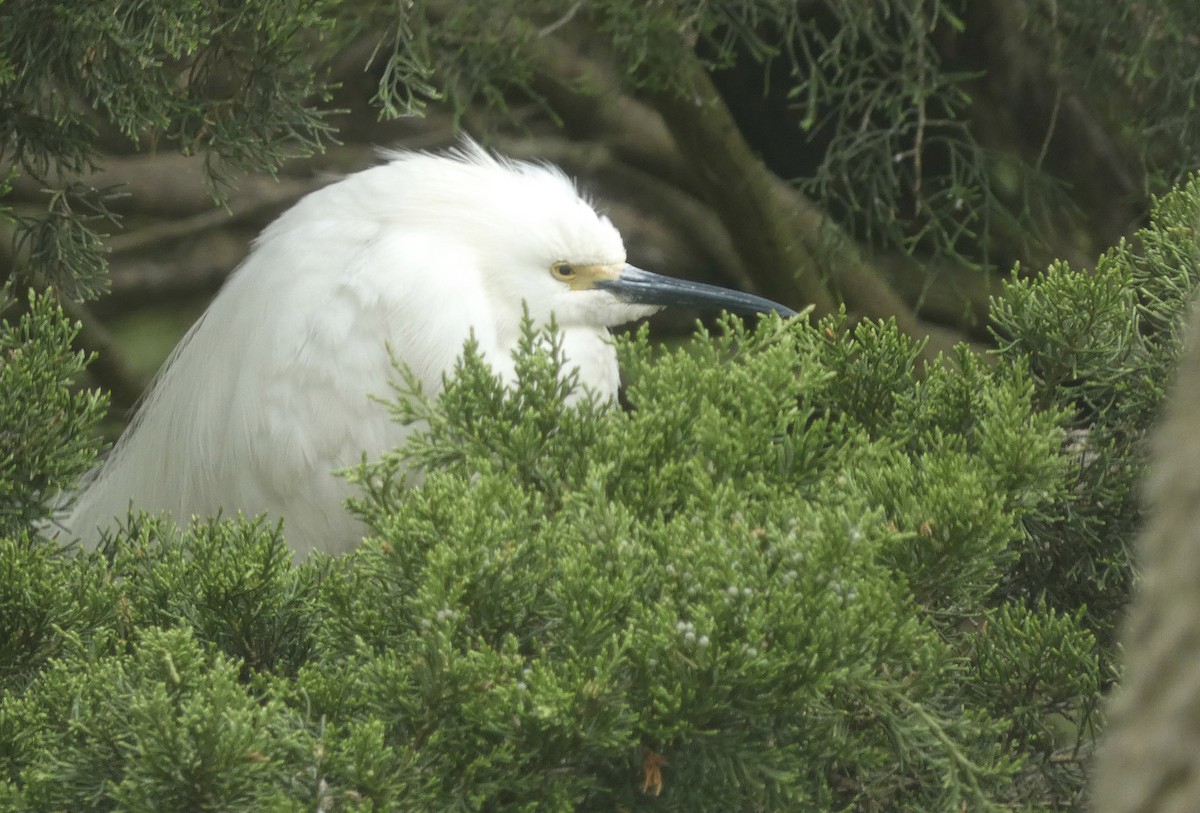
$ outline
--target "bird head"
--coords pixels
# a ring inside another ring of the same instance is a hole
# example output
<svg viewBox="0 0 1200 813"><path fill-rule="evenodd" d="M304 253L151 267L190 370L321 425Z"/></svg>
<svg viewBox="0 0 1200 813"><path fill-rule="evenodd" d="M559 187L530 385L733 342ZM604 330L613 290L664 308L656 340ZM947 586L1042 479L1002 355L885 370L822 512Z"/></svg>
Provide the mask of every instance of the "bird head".
<svg viewBox="0 0 1200 813"><path fill-rule="evenodd" d="M649 315L666 306L688 306L711 311L724 310L743 315L772 312L791 317L796 311L758 296L655 274L630 265L619 232L556 166L497 158L470 141L444 155L397 153L393 160L436 162L436 176L441 189L422 190L420 197L432 218L440 203L454 218L445 224L459 243L469 233L483 284L494 307L505 308L514 322L526 311L535 323L548 323L552 317L562 327L613 327Z"/></svg>

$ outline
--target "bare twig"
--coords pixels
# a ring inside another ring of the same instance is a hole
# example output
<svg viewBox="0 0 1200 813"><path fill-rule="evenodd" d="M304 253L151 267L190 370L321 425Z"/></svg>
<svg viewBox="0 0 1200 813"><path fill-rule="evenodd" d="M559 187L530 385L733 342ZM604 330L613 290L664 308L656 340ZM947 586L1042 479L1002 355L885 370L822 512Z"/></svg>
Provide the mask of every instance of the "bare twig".
<svg viewBox="0 0 1200 813"><path fill-rule="evenodd" d="M539 36L546 37L553 33L571 21L579 11L583 4L583 0L578 0L559 19L543 27L539 31Z"/></svg>

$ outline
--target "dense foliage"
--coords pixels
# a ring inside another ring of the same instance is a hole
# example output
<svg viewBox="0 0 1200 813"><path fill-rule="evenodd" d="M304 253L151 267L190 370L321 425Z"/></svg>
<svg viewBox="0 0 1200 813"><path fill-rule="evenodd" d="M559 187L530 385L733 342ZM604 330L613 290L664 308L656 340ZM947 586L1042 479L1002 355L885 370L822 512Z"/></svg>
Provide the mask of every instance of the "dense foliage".
<svg viewBox="0 0 1200 813"><path fill-rule="evenodd" d="M119 190L95 188L79 181L82 174L99 164L101 138L119 135L152 148L162 139L184 151L205 151L214 194L230 174L251 168L274 170L284 158L317 149L331 137L328 115L317 103L329 92L307 61L314 41L330 28L330 4L284 0L228 5L219 11L193 0L143 1L97 3L11 2L0 4L0 156L16 173L29 175L47 186L48 196L43 213L17 213L20 241L34 269L74 296L93 296L105 286L102 232L116 218L111 207Z"/></svg>
<svg viewBox="0 0 1200 813"><path fill-rule="evenodd" d="M244 519L199 524L185 534L137 517L101 554L65 552L9 523L0 546L0 807L17 810L190 809L755 809L960 810L1065 808L1079 801L1100 691L1112 675L1109 635L1129 583L1124 547L1137 514L1129 494L1141 467L1141 438L1161 396L1188 292L1197 283L1200 186L1194 183L1161 203L1155 226L1105 257L1091 276L1056 265L1034 282L1015 283L996 310L1004 347L991 361L968 354L917 375L917 348L888 324L766 320L751 331L734 322L671 352L653 349L643 333L622 342L627 409L581 400L564 405L574 381L560 378L553 338L528 330L513 390L504 389L471 347L436 403L397 385L396 418L425 423L418 441L354 472L372 533L356 554L294 565L279 529ZM57 310L38 304L32 314L45 337L3 359L3 371L30 353L62 353L70 333ZM77 444L42 449L39 466L58 482L79 470ZM9 402L35 416L45 388L17 375ZM2 468L5 511L30 504L19 468ZM95 401L61 397L57 421L90 421ZM426 471L420 488L406 486L410 466Z"/></svg>
<svg viewBox="0 0 1200 813"><path fill-rule="evenodd" d="M79 328L69 323L51 297L34 295L25 303L26 311L14 319L0 318L0 411L0 536L14 536L49 515L60 491L72 487L80 476L92 466L100 444L94 433L107 401L101 394L72 392L70 386L86 365L85 353L74 351L71 344ZM0 315L13 303L8 288L0 288Z"/></svg>
<svg viewBox="0 0 1200 813"><path fill-rule="evenodd" d="M620 408L581 398L561 372L553 335L527 330L515 388L504 389L470 347L436 403L398 383L395 417L425 426L410 445L354 471L371 535L354 555L294 564L283 531L253 517L205 521L184 532L139 515L99 553L62 550L41 535L59 500L94 462L103 397L71 388L86 359L56 298L88 298L104 287L104 224L116 216L111 191L77 183L107 150L163 147L206 154L215 194L229 170L267 168L329 142L333 63L348 50L370 69L375 104L393 116L440 94L506 105L515 89L545 101L609 76L554 49L582 39L646 105L680 90L674 64L727 68L742 55L784 66L802 130L819 149L807 186L862 241L953 253L979 237L967 259L986 263L990 240L1025 239L1058 198L1027 205L1035 174L1052 164L1055 129L1089 134L1090 155L1119 169L1132 141L1151 172L1124 192L1176 181L1197 140L1185 112L1195 91L1189 2L1028 3L1022 25L1053 47L1011 52L1054 80L1052 116L1030 150L1009 152L977 143L990 121L974 107L977 71L951 60L981 42L990 3L499 2L495 3L118 0L90 3L0 1L0 188L29 178L48 191L39 206L1 210L18 235L0 321L0 810L227 810L640 809L1047 810L1080 806L1101 693L1115 679L1113 631L1128 598L1143 446L1177 355L1181 318L1200 279L1200 181L1160 200L1153 224L1082 272L1063 263L1012 280L990 309L997 351L923 367L920 346L890 323L840 316L724 327L673 350L652 347L643 332L620 343L627 388ZM1095 98L1110 98L1125 129L1107 136ZM563 117L578 130L600 125L576 111ZM1030 87L1018 74L997 76L996 87ZM603 92L588 96L587 115L605 109ZM663 133L688 130L665 116Z"/></svg>

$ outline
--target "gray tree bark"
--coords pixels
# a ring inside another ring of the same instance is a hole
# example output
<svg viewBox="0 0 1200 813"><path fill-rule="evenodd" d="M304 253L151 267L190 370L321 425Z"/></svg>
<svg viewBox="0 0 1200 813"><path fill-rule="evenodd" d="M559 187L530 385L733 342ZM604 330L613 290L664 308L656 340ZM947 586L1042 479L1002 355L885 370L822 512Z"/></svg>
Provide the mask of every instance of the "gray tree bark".
<svg viewBox="0 0 1200 813"><path fill-rule="evenodd" d="M1188 344L1179 371L1174 393L1154 443L1151 475L1147 483L1148 523L1140 539L1139 562L1143 573L1123 634L1126 674L1110 705L1108 730L1095 767L1094 810L1098 813L1195 813L1200 810L1200 309L1194 309Z"/></svg>

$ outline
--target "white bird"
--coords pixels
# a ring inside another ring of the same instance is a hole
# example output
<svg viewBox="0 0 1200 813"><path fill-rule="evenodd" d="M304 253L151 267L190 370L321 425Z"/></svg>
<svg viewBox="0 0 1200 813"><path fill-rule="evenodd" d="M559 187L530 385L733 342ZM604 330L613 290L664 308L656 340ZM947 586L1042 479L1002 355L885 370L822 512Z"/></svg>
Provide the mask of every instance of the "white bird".
<svg viewBox="0 0 1200 813"><path fill-rule="evenodd" d="M524 306L536 325L556 319L568 368L578 368L581 382L603 397L615 398L620 377L608 328L643 317L669 304L687 304L742 313L794 311L759 297L656 275L629 266L619 231L554 167L495 158L471 141L448 153L398 152L381 164L307 195L262 232L249 255L168 359L139 411L109 456L75 500L63 523L66 533L92 548L134 508L165 514L182 525L194 516L265 514L284 521L284 534L298 559L315 549L337 554L355 547L366 529L343 508L354 488L334 472L400 445L409 429L396 424L374 396L386 394L394 371L389 349L412 370L428 393L436 394L472 332L486 361L508 382L514 375L511 353L519 337Z"/></svg>

